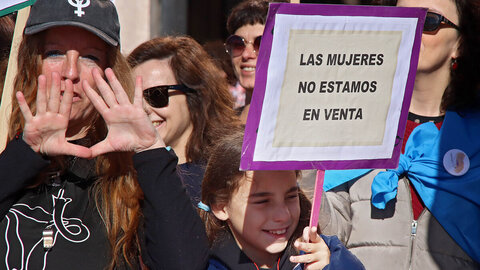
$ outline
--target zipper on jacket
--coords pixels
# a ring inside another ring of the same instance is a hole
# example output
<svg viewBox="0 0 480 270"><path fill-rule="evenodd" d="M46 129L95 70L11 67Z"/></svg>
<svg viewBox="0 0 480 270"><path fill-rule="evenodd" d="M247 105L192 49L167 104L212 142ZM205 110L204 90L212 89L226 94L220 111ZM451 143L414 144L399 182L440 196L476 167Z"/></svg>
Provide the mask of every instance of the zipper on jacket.
<svg viewBox="0 0 480 270"><path fill-rule="evenodd" d="M412 269L412 261L414 245L416 235L417 231L417 227L418 223L417 220L413 220L411 224L411 245L410 254L409 269Z"/></svg>
<svg viewBox="0 0 480 270"><path fill-rule="evenodd" d="M414 218L412 202L412 197L410 189L410 184L409 179L405 178L404 182L406 186L407 191L409 200L410 210L412 223L411 224L411 232L410 239L411 237L410 245L409 268L409 270L413 269L412 268L412 261L414 250L416 234L417 234L418 221L424 214L426 210L426 208L424 208L416 220Z"/></svg>
<svg viewBox="0 0 480 270"><path fill-rule="evenodd" d="M412 221L411 226L410 245L410 249L409 260L408 269L411 270L412 268L412 259L414 248L414 242L416 234L418 222L414 218L412 202L412 197L410 189L410 184L408 179L403 177L403 181L405 185L407 191L408 197L408 204L410 208L409 210L410 212L410 216Z"/></svg>
<svg viewBox="0 0 480 270"><path fill-rule="evenodd" d="M411 235L412 241L415 238L417 230L417 226L418 224L417 220L413 220L412 222Z"/></svg>

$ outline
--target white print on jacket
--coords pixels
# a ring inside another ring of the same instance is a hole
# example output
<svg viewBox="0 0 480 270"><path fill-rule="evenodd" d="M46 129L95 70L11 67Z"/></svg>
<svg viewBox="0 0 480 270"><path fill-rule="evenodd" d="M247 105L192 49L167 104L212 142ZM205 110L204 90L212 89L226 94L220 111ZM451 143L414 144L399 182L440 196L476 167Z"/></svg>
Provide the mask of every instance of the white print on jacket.
<svg viewBox="0 0 480 270"><path fill-rule="evenodd" d="M72 200L71 198L64 198L64 189L60 189L57 196L52 195L53 201L53 213L50 213L41 207L37 206L32 208L28 205L20 203L13 205L6 217L6 227L5 236L6 248L5 261L6 269L29 269L29 262L32 254L40 255L43 254L43 269L46 269L47 263L47 256L49 252L43 249L43 241L41 233L39 233L38 240L33 246L29 247L24 246L20 231L23 226L20 222L32 222L42 224L52 228L54 233L54 245L59 235L68 241L75 243L80 243L86 241L90 235L89 229L84 225L80 219L76 218L67 218L63 217L64 211L66 207ZM11 249L19 250L22 258L9 258ZM14 230L15 237L8 237L8 231ZM16 265L10 265L13 261ZM34 266L37 270L39 265Z"/></svg>

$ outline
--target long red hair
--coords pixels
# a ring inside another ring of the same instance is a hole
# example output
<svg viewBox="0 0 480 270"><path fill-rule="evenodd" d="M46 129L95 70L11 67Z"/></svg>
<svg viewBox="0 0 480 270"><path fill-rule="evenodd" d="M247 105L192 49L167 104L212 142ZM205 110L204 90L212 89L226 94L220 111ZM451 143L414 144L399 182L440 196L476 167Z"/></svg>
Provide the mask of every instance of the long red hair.
<svg viewBox="0 0 480 270"><path fill-rule="evenodd" d="M137 233L141 218L141 211L140 204L143 197L143 193L136 179L136 175L131 158L132 153L115 152L99 156L96 160L96 171L99 178L95 183L92 190L98 210L105 224L107 233L111 248L111 259L108 268L113 270L116 266L126 263L130 265L139 265L140 245ZM18 73L15 79L14 89L22 91L33 114L36 110L35 103L38 84L37 79L41 72L43 43L42 32L31 36L25 35L20 45L18 59ZM108 53L108 65L112 69L132 101L133 98L134 84L132 78L131 71L128 64L118 48L111 47ZM93 144L104 139L107 133L107 127L98 112L95 119L92 123L84 123L89 126L87 138ZM25 121L16 100L12 96L12 113L9 124L9 141L19 132L22 132ZM66 163L62 157L51 160L54 165L62 167ZM40 176L37 185L42 181Z"/></svg>

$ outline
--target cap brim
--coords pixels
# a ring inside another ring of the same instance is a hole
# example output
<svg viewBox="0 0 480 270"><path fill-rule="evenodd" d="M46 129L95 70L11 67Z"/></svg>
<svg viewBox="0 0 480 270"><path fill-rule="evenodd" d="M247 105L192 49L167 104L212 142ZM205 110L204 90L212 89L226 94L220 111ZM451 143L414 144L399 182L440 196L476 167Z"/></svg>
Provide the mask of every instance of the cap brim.
<svg viewBox="0 0 480 270"><path fill-rule="evenodd" d="M46 30L53 27L64 26L74 26L82 28L96 35L110 45L115 47L118 46L118 42L114 39L102 31L101 31L96 28L86 24L80 22L70 21L58 21L54 22L50 22L31 26L25 28L25 34L29 35L38 33Z"/></svg>

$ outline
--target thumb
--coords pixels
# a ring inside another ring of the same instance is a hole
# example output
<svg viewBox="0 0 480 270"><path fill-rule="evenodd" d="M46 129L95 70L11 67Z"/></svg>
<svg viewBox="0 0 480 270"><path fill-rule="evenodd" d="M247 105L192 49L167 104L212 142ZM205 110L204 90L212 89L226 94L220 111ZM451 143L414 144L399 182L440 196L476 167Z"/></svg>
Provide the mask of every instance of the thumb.
<svg viewBox="0 0 480 270"><path fill-rule="evenodd" d="M105 153L110 152L110 148L105 140L102 141L90 147L91 153L91 158L94 158Z"/></svg>
<svg viewBox="0 0 480 270"><path fill-rule="evenodd" d="M317 227L315 226L311 227L310 226L309 234L309 238L310 242L315 243L317 243L323 240L319 234L317 232Z"/></svg>
<svg viewBox="0 0 480 270"><path fill-rule="evenodd" d="M91 158L92 156L92 154L91 149L88 148L80 145L70 144L72 143L67 143L67 148L65 151L66 153L64 154L69 155L76 156L82 158Z"/></svg>

